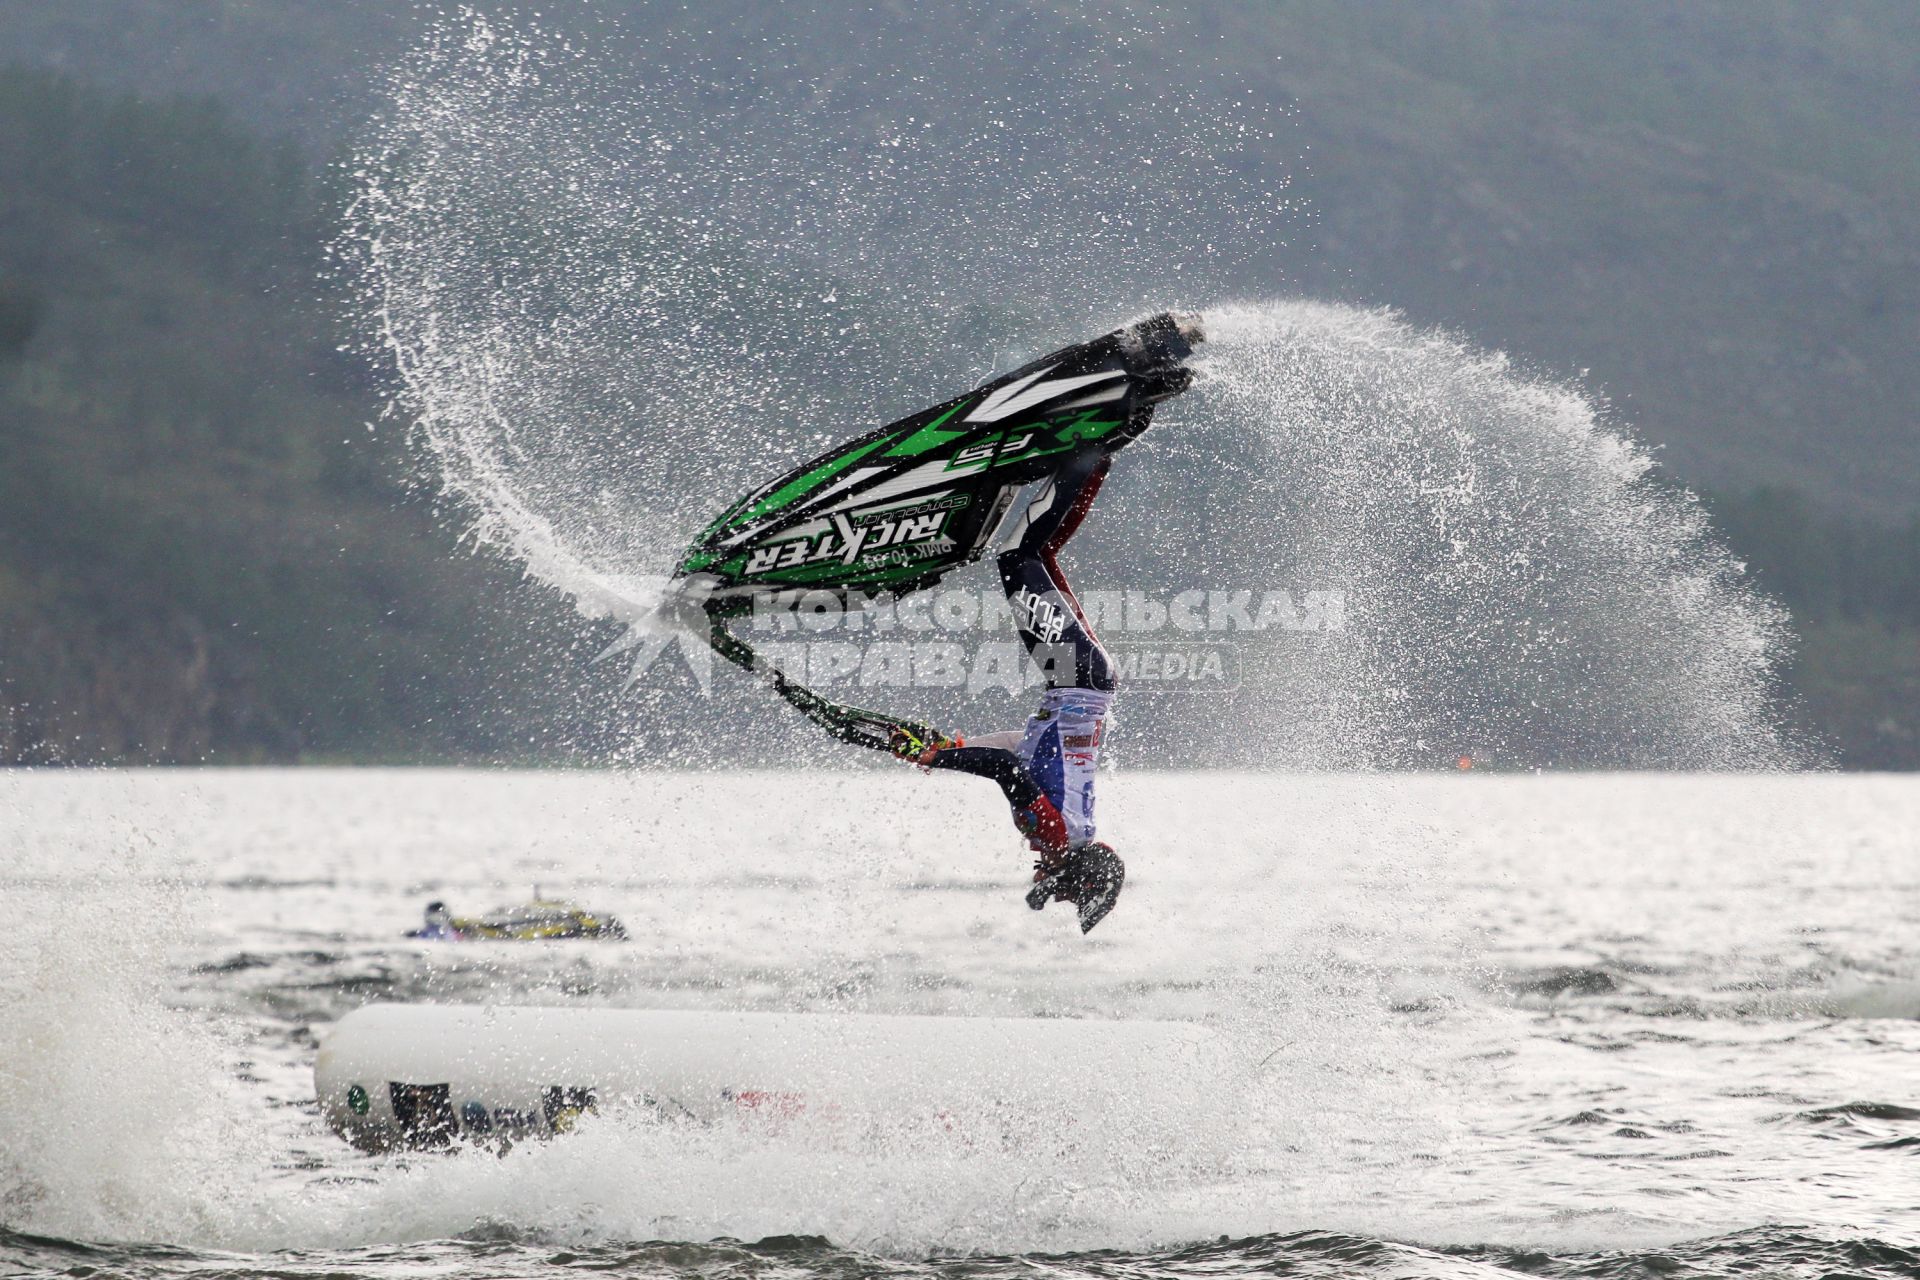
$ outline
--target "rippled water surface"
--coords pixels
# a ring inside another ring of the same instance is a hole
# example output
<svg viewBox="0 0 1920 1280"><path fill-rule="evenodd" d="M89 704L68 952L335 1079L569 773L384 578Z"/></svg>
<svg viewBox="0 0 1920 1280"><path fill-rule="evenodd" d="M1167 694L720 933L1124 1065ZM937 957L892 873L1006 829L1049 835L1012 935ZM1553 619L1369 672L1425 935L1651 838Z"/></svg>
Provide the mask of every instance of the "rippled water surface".
<svg viewBox="0 0 1920 1280"><path fill-rule="evenodd" d="M1107 785L1103 824L1130 863L1126 898L1092 937L1020 903L1022 864L990 789L908 775L303 772L0 775L0 887L9 920L0 983L0 1272L172 1275L540 1275L586 1269L661 1276L1024 1275L1910 1275L1920 1268L1920 934L1920 780L1870 777L1301 777L1121 773ZM311 1101L315 1029L373 1000L1178 1018L1211 1024L1235 1050L1228 1077L1167 1081L1157 1108L1192 1137L1172 1158L1132 1159L1126 1133L1014 1151L913 1145L831 1150L779 1135L637 1132L612 1119L508 1155L360 1156L325 1131ZM619 915L630 942L432 945L402 939L430 896L464 911L525 898L536 887Z"/></svg>

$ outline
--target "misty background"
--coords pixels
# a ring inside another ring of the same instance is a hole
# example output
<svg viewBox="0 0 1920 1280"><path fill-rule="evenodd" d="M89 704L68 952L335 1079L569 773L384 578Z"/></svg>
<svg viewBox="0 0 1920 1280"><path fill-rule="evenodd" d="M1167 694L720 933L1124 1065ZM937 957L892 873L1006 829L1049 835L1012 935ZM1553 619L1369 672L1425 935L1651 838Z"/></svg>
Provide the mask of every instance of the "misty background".
<svg viewBox="0 0 1920 1280"><path fill-rule="evenodd" d="M1263 123L1226 158L1247 190L1268 190L1285 234L1249 240L1229 209L1187 208L1193 243L1234 246L1190 268L1198 298L1298 296L1394 307L1596 395L1659 456L1670 481L1700 490L1755 585L1791 610L1802 646L1787 672L1792 711L1856 768L1920 767L1920 365L1910 357L1920 325L1920 11L1899 3L1243 3L1176 15L1151 6L1003 5L975 13L913 5L544 4L539 12L642 82L674 71L711 87L684 108L727 119L729 92L827 104L882 143L906 118L938 127L957 83L1014 97L1024 76L1061 75L1111 105L1073 128L1096 130L1158 108ZM352 351L327 261L379 76L435 15L400 2L12 0L0 13L0 763L607 760L650 705L618 694L623 671L586 663L613 635L502 560L457 546L462 521L417 480L401 424L381 422L381 373ZM820 375L914 382L866 347ZM1003 307L968 318L983 365L1017 318ZM872 74L875 47L904 63L898 84ZM1124 51L1124 74L1083 55L1105 41ZM745 303L777 318L784 301L772 288ZM938 217L937 189L912 217ZM823 424L840 437L870 423Z"/></svg>

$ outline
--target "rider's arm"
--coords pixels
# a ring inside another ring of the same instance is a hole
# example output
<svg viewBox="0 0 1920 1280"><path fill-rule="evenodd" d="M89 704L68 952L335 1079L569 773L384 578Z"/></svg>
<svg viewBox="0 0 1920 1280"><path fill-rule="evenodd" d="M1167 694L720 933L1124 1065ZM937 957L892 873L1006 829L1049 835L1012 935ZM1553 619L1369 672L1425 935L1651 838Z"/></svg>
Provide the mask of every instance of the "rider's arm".
<svg viewBox="0 0 1920 1280"><path fill-rule="evenodd" d="M1023 739L1023 732L1019 730L1011 730L973 736L965 739L965 745L972 746L994 748L1009 751L1016 751Z"/></svg>

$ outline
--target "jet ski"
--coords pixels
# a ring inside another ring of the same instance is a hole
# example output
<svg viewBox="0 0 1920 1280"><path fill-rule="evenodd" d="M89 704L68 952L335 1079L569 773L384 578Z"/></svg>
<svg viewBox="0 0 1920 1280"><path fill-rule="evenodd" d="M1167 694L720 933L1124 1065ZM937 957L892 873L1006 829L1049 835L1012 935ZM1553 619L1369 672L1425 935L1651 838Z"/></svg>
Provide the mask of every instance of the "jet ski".
<svg viewBox="0 0 1920 1280"><path fill-rule="evenodd" d="M408 932L407 938L430 941L530 941L560 939L626 940L628 934L618 920L606 914L590 912L569 902L537 897L521 905L500 907L477 917L455 917L443 901L428 903L422 927Z"/></svg>

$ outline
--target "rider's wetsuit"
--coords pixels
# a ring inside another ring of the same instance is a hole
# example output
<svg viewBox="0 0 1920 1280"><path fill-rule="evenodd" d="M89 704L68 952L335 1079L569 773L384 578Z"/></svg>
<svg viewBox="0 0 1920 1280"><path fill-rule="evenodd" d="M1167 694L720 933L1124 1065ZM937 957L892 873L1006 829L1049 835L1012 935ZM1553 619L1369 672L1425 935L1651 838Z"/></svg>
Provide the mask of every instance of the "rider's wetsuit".
<svg viewBox="0 0 1920 1280"><path fill-rule="evenodd" d="M1021 639L1047 679L1048 691L1024 730L984 735L931 753L922 759L929 768L960 771L990 778L1000 786L1014 812L1014 821L1037 852L1054 855L1094 839L1094 772L1115 690L1114 664L1093 633L1055 558L1083 521L1109 469L1111 458L1103 452L1082 455L1041 483L1010 535L1013 545L999 556L998 567Z"/></svg>

